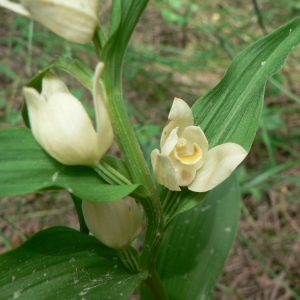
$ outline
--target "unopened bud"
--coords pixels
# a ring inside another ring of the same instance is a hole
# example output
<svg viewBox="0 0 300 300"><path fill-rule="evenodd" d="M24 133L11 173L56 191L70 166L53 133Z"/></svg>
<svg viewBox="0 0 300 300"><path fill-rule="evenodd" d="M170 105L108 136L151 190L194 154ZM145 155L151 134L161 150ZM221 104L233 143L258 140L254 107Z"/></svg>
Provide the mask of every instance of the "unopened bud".
<svg viewBox="0 0 300 300"><path fill-rule="evenodd" d="M104 244L110 247L119 250L125 250L139 234L141 230L142 218L137 203L133 198L129 198L130 208L128 205L123 199L111 202L103 203L99 203L84 201L82 205L84 217L87 225L91 233Z"/></svg>

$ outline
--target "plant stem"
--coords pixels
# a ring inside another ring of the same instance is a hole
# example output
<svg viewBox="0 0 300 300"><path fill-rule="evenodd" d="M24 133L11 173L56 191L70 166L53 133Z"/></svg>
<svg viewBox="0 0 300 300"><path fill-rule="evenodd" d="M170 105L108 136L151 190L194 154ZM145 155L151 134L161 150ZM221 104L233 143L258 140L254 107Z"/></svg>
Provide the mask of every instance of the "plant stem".
<svg viewBox="0 0 300 300"><path fill-rule="evenodd" d="M105 65L102 79L106 90L106 104L111 120L114 131L115 137L124 156L130 174L134 184L141 184L146 189L147 193L144 197L139 199L144 209L147 219L147 232L141 257L141 269L146 270L154 268L154 263L160 243L160 238L163 233L163 217L159 197L153 180L131 124L123 102L122 83L122 69L125 52L132 33L149 0L138 0L124 1L120 2L116 0L113 3L116 13L120 14L118 18L114 19L113 26L113 34L111 34L102 51L101 57Z"/></svg>
<svg viewBox="0 0 300 300"><path fill-rule="evenodd" d="M259 25L261 28L264 34L267 35L268 33L264 24L263 17L260 10L259 6L257 2L257 0L252 0L252 1L254 8L255 12L257 15Z"/></svg>
<svg viewBox="0 0 300 300"><path fill-rule="evenodd" d="M96 51L95 51L98 58L101 62L101 54L103 47L104 47L107 40L107 36L102 26L100 25L99 25L96 30L94 34L93 39L94 46Z"/></svg>
<svg viewBox="0 0 300 300"><path fill-rule="evenodd" d="M129 247L123 251L121 251L118 253L121 260L124 265L130 272L135 273L139 273L140 271L139 265L133 252L133 249Z"/></svg>
<svg viewBox="0 0 300 300"><path fill-rule="evenodd" d="M182 197L182 193L175 192L169 191L171 193L168 193L167 197L168 198L164 200L163 209L163 211L165 223L166 226L172 219L174 214L180 203L181 197Z"/></svg>
<svg viewBox="0 0 300 300"><path fill-rule="evenodd" d="M147 234L145 239L141 261L142 268L147 270L151 266L157 251L159 236L163 233L162 228L163 228L162 211L157 191L146 162L137 140L126 111L123 102L120 82L117 82L115 77L115 84L113 88L108 90L107 94L108 100L108 109L110 113L115 135L126 161L129 171L134 183L142 184L148 192L148 196L140 199L140 201L144 208L147 218ZM104 82L107 81L103 77Z"/></svg>
<svg viewBox="0 0 300 300"><path fill-rule="evenodd" d="M105 180L110 184L126 185L131 184L133 183L130 181L121 174L116 170L108 164L103 161L99 162L94 168L95 171Z"/></svg>
<svg viewBox="0 0 300 300"><path fill-rule="evenodd" d="M89 234L89 229L86 224L83 214L82 209L82 200L74 195L75 194L70 193L71 196L75 206L79 220L80 226L80 232L87 234Z"/></svg>
<svg viewBox="0 0 300 300"><path fill-rule="evenodd" d="M145 281L146 286L147 286L150 291L152 295L155 300L167 300L168 298L168 296L164 288L161 280L159 276L156 271L153 271L148 277Z"/></svg>

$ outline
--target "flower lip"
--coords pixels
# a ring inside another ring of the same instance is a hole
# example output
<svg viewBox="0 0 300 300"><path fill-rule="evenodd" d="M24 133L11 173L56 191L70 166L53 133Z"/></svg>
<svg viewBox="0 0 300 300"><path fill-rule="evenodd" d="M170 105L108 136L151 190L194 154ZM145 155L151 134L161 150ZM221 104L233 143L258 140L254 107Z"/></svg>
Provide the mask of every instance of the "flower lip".
<svg viewBox="0 0 300 300"><path fill-rule="evenodd" d="M192 165L198 162L202 157L202 150L195 142L193 145L193 151L191 154L189 150L188 152L186 141L186 140L182 138L180 138L175 148L176 149L175 153L175 157L183 163L183 164Z"/></svg>

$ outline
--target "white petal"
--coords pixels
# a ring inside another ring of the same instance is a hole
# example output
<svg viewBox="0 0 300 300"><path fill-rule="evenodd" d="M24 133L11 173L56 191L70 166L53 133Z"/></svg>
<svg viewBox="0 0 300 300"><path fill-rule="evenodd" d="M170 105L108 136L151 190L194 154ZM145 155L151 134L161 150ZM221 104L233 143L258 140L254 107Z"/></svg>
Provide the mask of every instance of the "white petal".
<svg viewBox="0 0 300 300"><path fill-rule="evenodd" d="M175 98L170 112L168 118L168 122L166 126L164 127L161 138L160 144L161 148L162 148L166 140L174 128L179 127L178 132L178 136L181 137L181 135L185 127L191 126L194 125L194 120L191 109L190 108L186 102L178 98Z"/></svg>
<svg viewBox="0 0 300 300"><path fill-rule="evenodd" d="M138 206L134 198L129 197L130 205L131 218L132 222L131 241L132 241L140 234L142 227L142 220L141 213Z"/></svg>
<svg viewBox="0 0 300 300"><path fill-rule="evenodd" d="M128 246L131 242L132 230L132 223L131 216L130 212L126 203L122 199L116 201L105 203L96 203L85 201L83 201L82 205L84 217L87 225L92 234L103 243L108 246L115 249L122 250Z"/></svg>
<svg viewBox="0 0 300 300"><path fill-rule="evenodd" d="M208 150L208 142L204 133L200 127L198 126L190 126L185 128L181 136L181 137L186 139L189 148L192 148L195 142L201 149L202 153L202 155L205 157Z"/></svg>
<svg viewBox="0 0 300 300"><path fill-rule="evenodd" d="M226 144L219 145L208 151L205 162L201 169L199 169L193 182L189 185L189 189L196 192L203 192L208 191L212 189L228 178L231 174L236 168L244 159L248 154L246 150L238 144L232 143L224 143Z"/></svg>
<svg viewBox="0 0 300 300"><path fill-rule="evenodd" d="M161 149L161 154L167 156L169 156L171 152L172 152L178 141L178 134L177 136L178 127L174 129L173 129L169 136L165 142L162 148Z"/></svg>
<svg viewBox="0 0 300 300"><path fill-rule="evenodd" d="M99 155L97 151L97 135L90 119L80 101L70 94L62 93L58 93L47 99L42 95L39 95L35 89L31 88L24 88L24 92L28 106L31 127L34 135L39 144L52 156L63 164L70 165L95 165L99 160Z"/></svg>
<svg viewBox="0 0 300 300"><path fill-rule="evenodd" d="M21 4L30 12L31 18L39 22L60 36L70 41L82 44L88 43L93 37L96 27L98 24L98 16L99 0L91 0L87 1L77 0L21 0Z"/></svg>
<svg viewBox="0 0 300 300"><path fill-rule="evenodd" d="M50 72L46 72L43 79L42 84L42 94L43 94L48 98L54 94L59 92L70 93L67 87L63 81L57 76L54 73Z"/></svg>
<svg viewBox="0 0 300 300"><path fill-rule="evenodd" d="M158 149L156 149L152 151L151 156L152 167L153 167L155 177L158 183L162 184L170 190L175 191L179 191L181 190L177 182L176 174L174 166L170 157L160 154Z"/></svg>
<svg viewBox="0 0 300 300"><path fill-rule="evenodd" d="M156 168L157 160L158 156L160 153L158 149L154 149L151 153L150 158L151 158L151 162L153 170L154 170L155 166Z"/></svg>
<svg viewBox="0 0 300 300"><path fill-rule="evenodd" d="M181 165L180 168L176 169L176 173L178 185L181 186L188 186L194 179L195 178L197 169L194 167L187 166L183 165Z"/></svg>
<svg viewBox="0 0 300 300"><path fill-rule="evenodd" d="M97 64L95 72L93 86L93 93L95 110L96 120L97 132L98 146L98 150L101 158L111 146L113 142L114 137L113 130L109 115L105 105L105 91L100 79L104 66L105 65L101 62Z"/></svg>
<svg viewBox="0 0 300 300"><path fill-rule="evenodd" d="M11 1L5 0L0 0L0 6L11 10L18 14L28 17L31 17L30 12L26 10L23 6L17 3L15 3Z"/></svg>

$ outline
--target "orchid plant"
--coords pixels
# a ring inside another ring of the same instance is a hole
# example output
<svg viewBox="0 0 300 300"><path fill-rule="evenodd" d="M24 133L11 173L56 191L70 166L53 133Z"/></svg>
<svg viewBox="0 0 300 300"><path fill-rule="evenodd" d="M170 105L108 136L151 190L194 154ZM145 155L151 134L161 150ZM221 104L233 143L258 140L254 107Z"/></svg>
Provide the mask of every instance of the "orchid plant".
<svg viewBox="0 0 300 300"><path fill-rule="evenodd" d="M172 108L161 136L160 149L154 149L151 154L152 170L149 169L124 106L122 86L122 65L128 42L149 0L113 0L109 32L105 31L98 18L100 1L21 0L19 4L5 0L0 0L0 6L37 21L53 32L69 41L82 44L92 42L99 61L94 71L80 61L58 57L27 83L23 90L24 95L23 118L27 128L0 129L0 196L24 195L38 191L60 189L69 192L78 213L80 231L64 227L53 227L39 232L21 246L0 256L0 294L2 299L124 299L128 299L135 290L139 289L141 299L209 299L231 248L237 231L239 218L239 188L234 171L247 155L251 147L261 117L265 82L281 68L289 53L300 40L300 18L295 19L253 44L234 59L220 83L205 95L196 100L191 109L183 99L175 98L172 105L170 99L166 99ZM67 86L55 73L55 69L66 71L77 79L93 94L96 128L79 100L71 94ZM116 139L124 159L105 154ZM137 250L133 242L138 236L143 246Z"/></svg>

